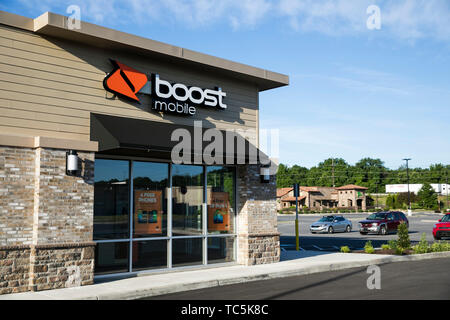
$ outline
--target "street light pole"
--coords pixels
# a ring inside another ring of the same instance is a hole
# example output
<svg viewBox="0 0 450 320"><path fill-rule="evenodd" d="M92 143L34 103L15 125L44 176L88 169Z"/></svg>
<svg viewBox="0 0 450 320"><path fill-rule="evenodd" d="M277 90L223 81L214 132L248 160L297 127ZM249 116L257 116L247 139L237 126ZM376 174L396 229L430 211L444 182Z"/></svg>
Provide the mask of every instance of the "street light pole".
<svg viewBox="0 0 450 320"><path fill-rule="evenodd" d="M408 216L410 216L412 215L411 210L410 191L409 184L409 169L408 162L412 159L410 158L405 158L404 161L406 161L407 178L408 194Z"/></svg>

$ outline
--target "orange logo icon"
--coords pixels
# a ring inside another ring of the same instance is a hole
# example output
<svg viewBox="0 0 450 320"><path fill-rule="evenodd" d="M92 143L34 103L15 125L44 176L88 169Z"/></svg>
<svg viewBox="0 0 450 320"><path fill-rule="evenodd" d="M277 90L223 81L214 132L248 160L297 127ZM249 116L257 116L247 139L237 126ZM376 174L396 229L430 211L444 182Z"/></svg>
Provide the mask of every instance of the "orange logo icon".
<svg viewBox="0 0 450 320"><path fill-rule="evenodd" d="M111 60L111 61L115 68L111 73L106 76L103 82L105 89L110 92L121 95L136 101L139 102L139 99L136 95L145 85L148 81L147 76L144 74L115 60Z"/></svg>

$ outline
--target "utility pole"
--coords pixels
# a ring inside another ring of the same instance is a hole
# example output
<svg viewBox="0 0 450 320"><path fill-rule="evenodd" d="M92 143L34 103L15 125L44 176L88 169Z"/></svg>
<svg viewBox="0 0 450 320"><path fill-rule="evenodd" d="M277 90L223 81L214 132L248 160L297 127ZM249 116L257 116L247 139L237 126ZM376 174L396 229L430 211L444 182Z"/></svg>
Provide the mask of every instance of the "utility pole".
<svg viewBox="0 0 450 320"><path fill-rule="evenodd" d="M408 192L408 216L410 216L412 215L411 210L410 191L409 184L409 169L408 162L412 159L410 158L405 158L404 161L406 161L407 178Z"/></svg>

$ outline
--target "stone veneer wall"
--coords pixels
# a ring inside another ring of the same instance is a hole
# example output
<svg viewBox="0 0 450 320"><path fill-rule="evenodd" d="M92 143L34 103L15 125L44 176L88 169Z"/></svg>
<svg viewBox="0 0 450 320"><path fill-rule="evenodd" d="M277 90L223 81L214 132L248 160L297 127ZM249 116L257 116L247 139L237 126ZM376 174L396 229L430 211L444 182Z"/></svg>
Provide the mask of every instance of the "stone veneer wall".
<svg viewBox="0 0 450 320"><path fill-rule="evenodd" d="M29 290L29 281L30 259L30 246L4 246L0 248L0 294L15 293L23 292Z"/></svg>
<svg viewBox="0 0 450 320"><path fill-rule="evenodd" d="M93 273L94 259L94 248L93 244L87 243L85 244L61 245L52 245L33 247L31 251L30 262L30 280L29 282L30 290L36 291L69 287L92 284L94 275Z"/></svg>
<svg viewBox="0 0 450 320"><path fill-rule="evenodd" d="M65 172L66 166L66 150L44 148L0 147L0 294L19 292L30 290L41 290L83 285L93 283L94 259L94 248L95 244L92 240L93 225L94 169L94 152L79 152L79 157L82 161L79 176L67 176Z"/></svg>
<svg viewBox="0 0 450 320"><path fill-rule="evenodd" d="M276 179L275 176L271 176L270 183L260 183L260 167L257 165L238 166L238 245L237 260L239 264L249 265L271 263L278 262L280 258L280 244L279 233L277 229Z"/></svg>

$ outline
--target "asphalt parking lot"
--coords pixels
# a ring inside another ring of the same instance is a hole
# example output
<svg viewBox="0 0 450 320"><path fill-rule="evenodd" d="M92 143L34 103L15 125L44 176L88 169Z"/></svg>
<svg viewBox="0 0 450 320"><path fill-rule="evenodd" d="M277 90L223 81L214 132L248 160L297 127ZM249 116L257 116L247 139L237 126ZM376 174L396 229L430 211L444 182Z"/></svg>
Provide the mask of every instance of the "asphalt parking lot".
<svg viewBox="0 0 450 320"><path fill-rule="evenodd" d="M392 263L380 266L380 287L376 290L370 290L367 285L369 275L366 267L318 273L299 276L265 280L189 291L150 297L144 300L275 300L323 300L328 299L351 300L366 300L373 299L392 300L396 299L407 300L427 299L446 300L450 299L450 278L445 276L450 266L450 258L420 261Z"/></svg>
<svg viewBox="0 0 450 320"><path fill-rule="evenodd" d="M360 235L358 227L358 222L365 219L370 214L358 214L352 213L350 214L340 214L351 221L353 225L353 230L349 233L319 234L312 234L309 230L310 225L320 219L322 215L299 215L299 220L300 250L339 251L341 246L349 246L351 250L361 249L368 240L371 240L374 247L379 247L384 244L393 239L397 239L397 234L391 234L383 236L379 235ZM413 216L408 217L410 227L409 232L412 245L420 240L422 234L425 233L429 242L433 241L432 229L435 223L443 216L442 214L422 213L413 213ZM281 250L295 250L295 215L278 215L278 229L281 234L280 240L281 244Z"/></svg>

